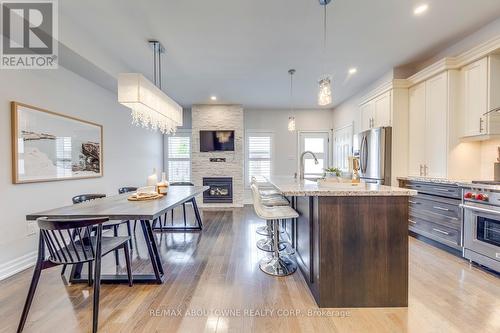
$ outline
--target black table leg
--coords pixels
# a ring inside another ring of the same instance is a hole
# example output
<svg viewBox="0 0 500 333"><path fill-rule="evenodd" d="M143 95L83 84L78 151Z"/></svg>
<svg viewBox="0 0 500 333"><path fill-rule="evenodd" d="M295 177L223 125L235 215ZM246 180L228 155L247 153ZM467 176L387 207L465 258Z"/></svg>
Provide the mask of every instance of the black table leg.
<svg viewBox="0 0 500 333"><path fill-rule="evenodd" d="M155 262L159 272L162 276L164 273L160 256L158 250L158 249L152 230L151 225L148 221L144 221L145 223L146 230L148 234L148 238L149 238L148 244L151 244L151 249L153 253L154 257L150 255L152 262Z"/></svg>
<svg viewBox="0 0 500 333"><path fill-rule="evenodd" d="M162 283L163 270L159 256L159 255L155 240L152 233L150 222L146 220L141 220L141 226L143 230L144 236L148 250L149 255L157 283L160 284Z"/></svg>
<svg viewBox="0 0 500 333"><path fill-rule="evenodd" d="M182 203L183 207L187 202L191 202L193 206L194 212L195 213L196 225L190 226L166 226L158 228L153 225L152 231L157 231L164 232L162 231L173 232L182 232L197 231L201 231L203 226L201 217L195 198L193 198ZM165 215L165 219L166 221L167 212ZM172 210L173 212L173 207Z"/></svg>
<svg viewBox="0 0 500 333"><path fill-rule="evenodd" d="M158 249L151 228L150 220L141 220L140 222L146 244L153 269L154 274L133 274L133 283L151 283L162 284L164 277L164 273ZM103 274L101 277L101 284L129 284L128 275L119 274ZM72 268L70 280L71 283L88 283L88 274L82 274L81 272L83 264L74 264Z"/></svg>
<svg viewBox="0 0 500 333"><path fill-rule="evenodd" d="M197 200L193 197L191 200L193 207L195 215L198 225L199 229L201 230L203 226L202 220L199 211L196 201Z"/></svg>

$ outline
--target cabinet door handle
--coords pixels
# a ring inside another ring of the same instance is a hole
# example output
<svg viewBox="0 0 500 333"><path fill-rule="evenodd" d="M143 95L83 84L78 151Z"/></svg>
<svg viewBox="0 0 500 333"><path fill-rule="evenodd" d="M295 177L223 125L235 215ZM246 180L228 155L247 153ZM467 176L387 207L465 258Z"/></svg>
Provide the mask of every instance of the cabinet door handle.
<svg viewBox="0 0 500 333"><path fill-rule="evenodd" d="M449 190L448 189L440 188L435 188L437 187L433 188L433 190L443 192L449 192Z"/></svg>
<svg viewBox="0 0 500 333"><path fill-rule="evenodd" d="M479 127L480 133L482 133L484 129L483 127L484 121L485 120L481 117L479 120Z"/></svg>
<svg viewBox="0 0 500 333"><path fill-rule="evenodd" d="M416 222L410 219L408 221L413 224L418 224Z"/></svg>
<svg viewBox="0 0 500 333"><path fill-rule="evenodd" d="M424 165L420 164L420 176L423 176L423 166Z"/></svg>
<svg viewBox="0 0 500 333"><path fill-rule="evenodd" d="M424 176L427 176L428 174L428 167L425 163L424 168Z"/></svg>
<svg viewBox="0 0 500 333"><path fill-rule="evenodd" d="M433 206L434 209L449 212L447 211L451 211L449 209L437 206Z"/></svg>
<svg viewBox="0 0 500 333"><path fill-rule="evenodd" d="M435 228L432 229L432 230L440 233L445 235L449 235L449 233L445 231Z"/></svg>

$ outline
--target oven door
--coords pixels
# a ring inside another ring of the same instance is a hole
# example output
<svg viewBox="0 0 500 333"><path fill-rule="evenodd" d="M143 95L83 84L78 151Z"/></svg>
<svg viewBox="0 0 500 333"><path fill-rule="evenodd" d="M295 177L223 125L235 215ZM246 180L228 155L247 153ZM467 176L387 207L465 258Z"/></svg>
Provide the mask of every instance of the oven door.
<svg viewBox="0 0 500 333"><path fill-rule="evenodd" d="M494 260L500 261L500 208L496 207L490 208L491 206L480 205L472 203L468 203L462 206L464 209L464 247L470 250L488 257Z"/></svg>

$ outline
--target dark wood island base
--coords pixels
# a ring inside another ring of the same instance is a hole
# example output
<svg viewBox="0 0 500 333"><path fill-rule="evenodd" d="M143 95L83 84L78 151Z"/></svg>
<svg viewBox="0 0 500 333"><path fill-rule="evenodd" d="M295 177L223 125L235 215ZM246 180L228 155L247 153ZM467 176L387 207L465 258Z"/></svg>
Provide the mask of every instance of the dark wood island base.
<svg viewBox="0 0 500 333"><path fill-rule="evenodd" d="M297 196L292 198L293 207L299 212L300 217L286 225L296 249L298 264L319 307L324 308L377 307L406 307L408 303L408 196Z"/></svg>

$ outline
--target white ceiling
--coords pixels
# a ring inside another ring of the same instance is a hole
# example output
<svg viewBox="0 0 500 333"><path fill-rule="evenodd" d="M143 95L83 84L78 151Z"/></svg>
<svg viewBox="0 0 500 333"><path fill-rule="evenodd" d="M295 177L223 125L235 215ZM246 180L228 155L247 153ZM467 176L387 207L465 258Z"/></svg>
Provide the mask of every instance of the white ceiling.
<svg viewBox="0 0 500 333"><path fill-rule="evenodd" d="M323 72L322 57L322 9L317 0L204 0L200 1L174 0L93 0L89 1L60 1L60 34L63 42L113 75L122 70L142 72L150 77L152 72L152 55L146 41L152 37L160 40L168 52L163 59L164 67L163 85L168 94L184 106L209 102L210 95L217 95L220 102L243 104L247 108L285 108L289 106L289 85L288 68L295 68L295 106L299 108L316 108L317 80ZM326 69L334 78L334 99L336 104L349 97L394 67L421 60L500 16L500 0L333 0L328 7L328 44ZM85 44L80 40L64 40L76 27L85 34L90 42ZM423 1L429 4L429 11L421 17L413 16L413 8ZM358 67L358 73L348 79L347 71L352 66ZM97 50L90 51L89 43Z"/></svg>

